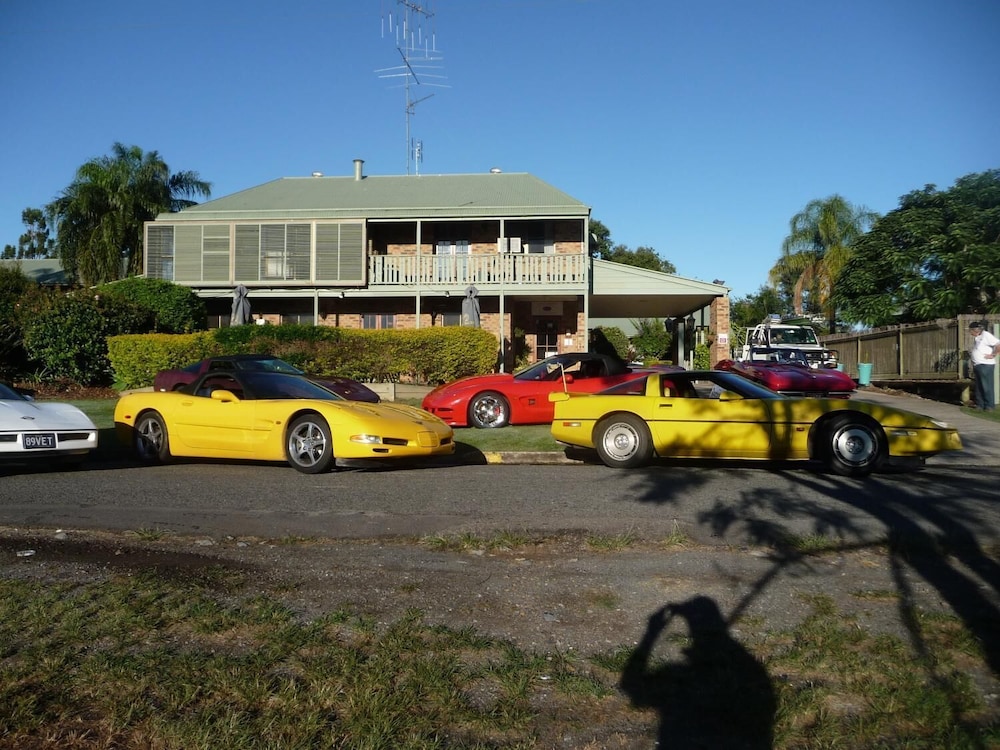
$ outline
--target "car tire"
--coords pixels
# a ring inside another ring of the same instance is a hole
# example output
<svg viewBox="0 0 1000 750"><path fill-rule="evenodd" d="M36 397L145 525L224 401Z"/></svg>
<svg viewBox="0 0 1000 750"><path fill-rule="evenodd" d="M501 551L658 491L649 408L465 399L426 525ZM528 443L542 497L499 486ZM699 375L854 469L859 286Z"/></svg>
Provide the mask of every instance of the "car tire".
<svg viewBox="0 0 1000 750"><path fill-rule="evenodd" d="M316 413L299 416L290 424L286 437L286 457L289 464L299 472L307 474L317 474L326 472L334 466L334 459L332 434L327 421Z"/></svg>
<svg viewBox="0 0 1000 750"><path fill-rule="evenodd" d="M486 391L475 396L470 402L468 415L470 424L474 427L482 429L491 428L501 428L507 426L510 421L510 404L500 393L492 391Z"/></svg>
<svg viewBox="0 0 1000 750"><path fill-rule="evenodd" d="M604 419L597 424L595 431L595 446L602 463L613 468L635 468L647 464L653 456L651 435L645 421L632 414L619 414Z"/></svg>
<svg viewBox="0 0 1000 750"><path fill-rule="evenodd" d="M140 462L147 464L156 464L169 463L172 457L170 452L168 431L161 415L155 411L148 411L141 414L136 421L133 436L133 449Z"/></svg>
<svg viewBox="0 0 1000 750"><path fill-rule="evenodd" d="M844 414L833 418L828 424L824 433L825 438L826 464L830 471L841 476L856 477L865 476L880 468L887 455L887 445L885 436L881 427L867 420Z"/></svg>

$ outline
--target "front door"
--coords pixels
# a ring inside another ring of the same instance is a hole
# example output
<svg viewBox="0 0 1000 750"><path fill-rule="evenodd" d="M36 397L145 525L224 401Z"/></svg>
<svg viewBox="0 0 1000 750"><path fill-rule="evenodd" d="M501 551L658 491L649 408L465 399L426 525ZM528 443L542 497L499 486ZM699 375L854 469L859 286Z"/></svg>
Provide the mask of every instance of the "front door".
<svg viewBox="0 0 1000 750"><path fill-rule="evenodd" d="M535 360L538 361L559 353L559 325L560 319L557 317L541 317L536 319L536 331Z"/></svg>

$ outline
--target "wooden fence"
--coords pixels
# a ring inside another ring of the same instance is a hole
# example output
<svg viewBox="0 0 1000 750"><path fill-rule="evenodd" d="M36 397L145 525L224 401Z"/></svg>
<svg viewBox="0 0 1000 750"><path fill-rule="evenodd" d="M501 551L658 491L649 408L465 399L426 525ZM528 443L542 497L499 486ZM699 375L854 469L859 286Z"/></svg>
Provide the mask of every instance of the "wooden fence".
<svg viewBox="0 0 1000 750"><path fill-rule="evenodd" d="M844 371L858 378L859 363L872 364L871 377L873 381L957 381L968 378L968 349L971 343L968 327L971 320L984 320L996 336L1000 330L1000 316L994 315L983 316L963 315L955 319L940 319L928 322L878 328L862 332L840 333L819 337L826 347L837 351Z"/></svg>

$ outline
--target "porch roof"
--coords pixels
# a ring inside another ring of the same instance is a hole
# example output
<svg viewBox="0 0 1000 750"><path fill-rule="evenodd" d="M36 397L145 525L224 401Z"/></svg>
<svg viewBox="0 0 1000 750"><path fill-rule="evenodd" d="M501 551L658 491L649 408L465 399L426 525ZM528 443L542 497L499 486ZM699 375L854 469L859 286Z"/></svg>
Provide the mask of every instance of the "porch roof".
<svg viewBox="0 0 1000 750"><path fill-rule="evenodd" d="M709 305L714 298L726 296L729 290L723 285L700 281L675 275L594 258L592 268L592 291L589 303L589 314L591 318L661 318L686 316Z"/></svg>
<svg viewBox="0 0 1000 750"><path fill-rule="evenodd" d="M157 221L189 221L278 219L282 220L337 219L381 219L412 220L424 219L576 217L583 219L590 215L590 207L528 173L490 173L486 174L340 177L285 177L176 212L157 215Z"/></svg>

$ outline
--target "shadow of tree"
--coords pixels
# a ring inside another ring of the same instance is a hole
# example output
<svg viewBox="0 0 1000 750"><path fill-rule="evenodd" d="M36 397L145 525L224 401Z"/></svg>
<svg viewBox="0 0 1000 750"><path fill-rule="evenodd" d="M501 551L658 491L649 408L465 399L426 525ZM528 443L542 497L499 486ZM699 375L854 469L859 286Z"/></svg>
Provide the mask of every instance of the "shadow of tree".
<svg viewBox="0 0 1000 750"><path fill-rule="evenodd" d="M749 606L783 575L797 576L814 556L802 541L815 536L819 554L846 554L863 549L883 552L896 593L897 618L928 681L946 686L948 677L930 656L931 646L924 640L917 587L925 583L976 638L990 672L1000 678L1000 512L1000 484L995 469L972 472L937 467L916 473L882 473L859 480L789 469L779 464L771 465L769 486L747 489L744 481L714 482L709 488L725 486L734 489L720 494L695 516L697 527L712 537L733 544L769 547L772 566L742 591L742 599L725 618L718 618L722 626L736 622ZM651 705L662 712L661 738L668 747L761 747L765 745L685 744L676 738L676 708L698 696L677 696L686 681L699 679L670 666L657 676L644 673L638 667L648 655L648 639L668 618L654 613L645 637L622 676L622 686L637 705ZM668 462L646 469L630 500L678 509L683 504L681 488L692 484L688 473L702 474L704 467L695 462ZM762 471L739 463L727 465L734 480L740 472ZM704 709L718 717L725 703ZM961 722L959 707L952 706L954 721ZM747 667L745 677L761 682ZM689 658L685 666L690 670L695 662Z"/></svg>

